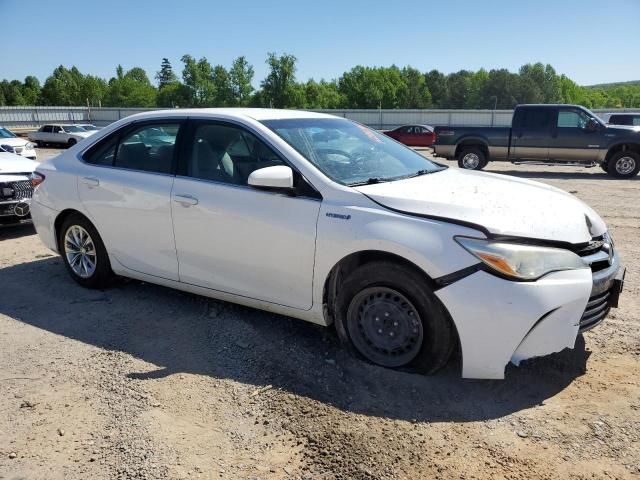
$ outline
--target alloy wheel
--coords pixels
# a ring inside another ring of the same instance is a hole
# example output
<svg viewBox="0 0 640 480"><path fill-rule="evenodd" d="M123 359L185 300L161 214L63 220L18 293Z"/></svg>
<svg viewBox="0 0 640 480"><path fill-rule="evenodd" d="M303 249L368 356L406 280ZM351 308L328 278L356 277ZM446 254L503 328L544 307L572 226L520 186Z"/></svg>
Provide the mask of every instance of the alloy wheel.
<svg viewBox="0 0 640 480"><path fill-rule="evenodd" d="M78 225L72 225L67 229L64 239L64 252L68 263L74 273L81 278L89 278L95 273L97 262L97 255L96 248L92 239L88 232L82 227Z"/></svg>

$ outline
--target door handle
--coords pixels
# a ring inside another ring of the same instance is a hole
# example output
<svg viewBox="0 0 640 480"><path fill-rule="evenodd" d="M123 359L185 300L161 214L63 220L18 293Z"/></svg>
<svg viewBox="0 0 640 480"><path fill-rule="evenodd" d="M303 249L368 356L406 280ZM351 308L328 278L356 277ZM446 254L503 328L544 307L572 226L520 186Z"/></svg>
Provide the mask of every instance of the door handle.
<svg viewBox="0 0 640 480"><path fill-rule="evenodd" d="M190 195L184 194L178 194L174 195L174 201L186 207L199 204L198 203L198 199Z"/></svg>
<svg viewBox="0 0 640 480"><path fill-rule="evenodd" d="M83 183L91 188L96 187L98 187L100 183L98 179L94 177L83 177L82 179L82 183Z"/></svg>

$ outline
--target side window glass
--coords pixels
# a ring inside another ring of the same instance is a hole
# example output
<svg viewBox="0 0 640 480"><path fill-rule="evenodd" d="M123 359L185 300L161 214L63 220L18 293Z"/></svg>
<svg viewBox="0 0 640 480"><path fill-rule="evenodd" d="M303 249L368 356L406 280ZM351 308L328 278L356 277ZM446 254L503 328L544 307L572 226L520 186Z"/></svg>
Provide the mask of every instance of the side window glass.
<svg viewBox="0 0 640 480"><path fill-rule="evenodd" d="M538 128L536 129L546 128L550 126L550 121L551 109L545 109L527 108L523 113L521 126L527 128Z"/></svg>
<svg viewBox="0 0 640 480"><path fill-rule="evenodd" d="M640 116L634 116L633 119L633 125L636 126L640 126Z"/></svg>
<svg viewBox="0 0 640 480"><path fill-rule="evenodd" d="M60 133L62 129L58 126L54 126L53 129L53 133Z"/></svg>
<svg viewBox="0 0 640 480"><path fill-rule="evenodd" d="M283 161L268 147L254 135L237 127L217 124L199 124L195 129L191 147L191 153L186 174L191 177L238 185L246 185L250 174L255 170L260 168L277 165L284 165Z"/></svg>
<svg viewBox="0 0 640 480"><path fill-rule="evenodd" d="M114 166L118 167L160 173L170 173L174 154L174 149L180 125L175 123L167 123L142 126L124 135L121 139L116 150Z"/></svg>
<svg viewBox="0 0 640 480"><path fill-rule="evenodd" d="M46 133L50 133L52 131L52 127L50 126L43 126L42 129L42 131Z"/></svg>
<svg viewBox="0 0 640 480"><path fill-rule="evenodd" d="M560 110L558 114L558 118L557 125L560 128L584 128L588 120L585 114L581 112L569 110Z"/></svg>
<svg viewBox="0 0 640 480"><path fill-rule="evenodd" d="M116 149L118 144L117 140L118 138L116 134L105 141L98 144L87 152L87 153L83 158L87 163L104 166L113 166L114 162Z"/></svg>

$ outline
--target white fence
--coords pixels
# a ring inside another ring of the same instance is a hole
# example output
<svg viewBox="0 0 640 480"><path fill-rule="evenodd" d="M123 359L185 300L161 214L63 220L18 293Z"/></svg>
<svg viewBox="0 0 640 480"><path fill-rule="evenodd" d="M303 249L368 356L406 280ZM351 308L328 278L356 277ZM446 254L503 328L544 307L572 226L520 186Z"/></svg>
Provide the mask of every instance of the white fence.
<svg viewBox="0 0 640 480"><path fill-rule="evenodd" d="M471 126L510 126L513 110L444 110L430 109L418 110L398 109L368 110L338 109L336 110L319 110L319 111L354 120L378 129L387 129L406 124L420 124L448 126L466 125ZM0 126L22 129L33 129L47 123L92 123L100 126L104 126L127 116L137 113L157 109L131 108L98 108L76 107L46 107L0 107ZM593 111L597 113L632 111L638 111L638 109L605 109Z"/></svg>

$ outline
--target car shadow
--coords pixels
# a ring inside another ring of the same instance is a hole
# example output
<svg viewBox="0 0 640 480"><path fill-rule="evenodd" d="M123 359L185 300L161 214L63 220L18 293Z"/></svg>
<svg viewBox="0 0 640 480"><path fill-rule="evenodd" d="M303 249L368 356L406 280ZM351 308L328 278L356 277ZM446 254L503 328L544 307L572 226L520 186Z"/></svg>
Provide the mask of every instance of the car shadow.
<svg viewBox="0 0 640 480"><path fill-rule="evenodd" d="M104 291L84 290L69 278L59 257L53 257L0 269L1 300L0 313L38 328L108 350L124 352L157 366L153 371L131 371L128 378L151 382L172 374L187 373L230 379L258 387L271 385L275 388L319 401L342 410L376 416L423 422L475 421L496 418L541 404L564 389L585 372L589 354L580 336L575 349L525 362L520 367L508 366L505 381L464 380L460 378L460 363L456 361L434 376L387 370L351 357L341 346L333 330L301 321L140 282L129 281Z"/></svg>
<svg viewBox="0 0 640 480"><path fill-rule="evenodd" d="M24 223L6 224L7 225L0 224L0 241L5 240L18 238L36 234L35 228L31 222L22 222Z"/></svg>

